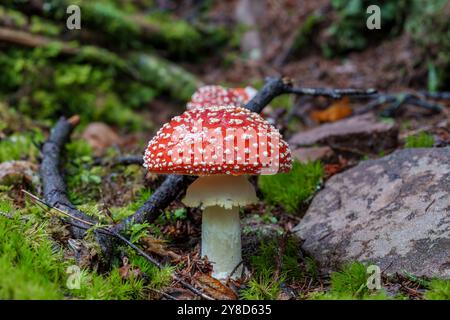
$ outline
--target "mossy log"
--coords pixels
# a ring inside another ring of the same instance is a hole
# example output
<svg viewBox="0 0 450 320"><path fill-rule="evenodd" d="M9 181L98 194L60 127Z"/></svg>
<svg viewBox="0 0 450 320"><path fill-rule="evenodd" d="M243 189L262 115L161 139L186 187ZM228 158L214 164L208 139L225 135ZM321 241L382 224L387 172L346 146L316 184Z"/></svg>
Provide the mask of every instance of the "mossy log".
<svg viewBox="0 0 450 320"><path fill-rule="evenodd" d="M154 48L166 50L171 56L186 57L209 48L213 48L225 42L228 36L224 29L217 27L212 28L199 25L195 27L190 23L167 14L128 14L111 2L76 0L38 0L18 1L12 0L5 4L29 15L39 15L47 18L65 23L68 16L65 9L70 5L78 5L81 10L81 30L73 30L69 36L82 36L87 29L92 33L102 35L109 44L113 43L116 49L138 49L148 45ZM99 39L103 37L93 37Z"/></svg>
<svg viewBox="0 0 450 320"><path fill-rule="evenodd" d="M170 94L172 98L182 101L187 101L195 90L201 83L195 76L179 66L174 64L169 61L148 53L131 53L128 58L123 58L115 53L99 47L91 46L80 46L76 44L61 41L51 38L33 34L24 31L0 27L0 42L10 43L21 46L32 48L41 47L56 46L62 55L77 56L82 60L94 63L112 65L136 80L160 91L166 92Z"/></svg>

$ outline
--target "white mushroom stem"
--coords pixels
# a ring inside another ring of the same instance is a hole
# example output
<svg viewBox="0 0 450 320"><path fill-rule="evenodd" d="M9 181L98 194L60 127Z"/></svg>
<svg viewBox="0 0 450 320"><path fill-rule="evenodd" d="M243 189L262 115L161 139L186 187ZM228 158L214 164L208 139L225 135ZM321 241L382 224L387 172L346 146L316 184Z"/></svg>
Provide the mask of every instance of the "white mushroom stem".
<svg viewBox="0 0 450 320"><path fill-rule="evenodd" d="M253 186L245 176L219 175L199 177L195 182L188 187L183 203L188 206L192 207L196 207L200 206L204 209L202 221L202 234L201 253L202 257L207 256L209 261L213 262L213 277L220 279L225 279L231 274L231 278L240 278L242 271L242 266L236 267L241 261L241 233L239 217L239 207L254 203L258 200Z"/></svg>
<svg viewBox="0 0 450 320"><path fill-rule="evenodd" d="M225 279L234 271L232 278L240 277L242 270L242 264L236 268L241 262L242 258L241 253L241 234L239 214L239 208L235 206L230 209L226 209L219 206L212 206L206 208L203 213L202 220L202 232L201 257L207 256L209 261L213 262L213 277L220 279Z"/></svg>

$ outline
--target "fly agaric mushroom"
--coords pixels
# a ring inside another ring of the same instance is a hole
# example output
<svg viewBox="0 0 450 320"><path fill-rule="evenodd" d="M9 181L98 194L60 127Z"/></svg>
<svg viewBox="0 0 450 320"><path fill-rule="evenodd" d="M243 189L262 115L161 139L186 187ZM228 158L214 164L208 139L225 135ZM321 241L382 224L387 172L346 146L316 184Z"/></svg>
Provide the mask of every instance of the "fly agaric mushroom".
<svg viewBox="0 0 450 320"><path fill-rule="evenodd" d="M253 87L239 88L225 88L221 86L215 85L208 85L199 88L193 95L190 102L187 105L187 110L188 110L200 107L223 106L231 105L236 106L242 106L248 102L255 95L257 91Z"/></svg>
<svg viewBox="0 0 450 320"><path fill-rule="evenodd" d="M272 174L289 171L291 167L291 153L287 144L281 137L279 132L258 114L241 107L229 106L212 106L207 109L197 108L186 111L181 115L175 117L161 128L150 142L144 156L144 165L150 172L157 173L196 175L200 177L188 187L183 203L188 206L203 208L202 228L201 257L207 256L213 264L213 276L218 279L224 279L231 275L235 278L239 276L243 266L236 268L241 262L241 235L239 215L239 207L257 202L257 198L253 185L247 180L246 175Z"/></svg>

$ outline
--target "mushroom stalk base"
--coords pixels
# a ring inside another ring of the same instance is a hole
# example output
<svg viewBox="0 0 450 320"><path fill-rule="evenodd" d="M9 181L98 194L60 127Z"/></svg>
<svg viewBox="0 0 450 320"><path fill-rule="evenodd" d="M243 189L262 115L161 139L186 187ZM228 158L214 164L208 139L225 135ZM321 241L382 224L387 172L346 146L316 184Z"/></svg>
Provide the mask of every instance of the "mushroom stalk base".
<svg viewBox="0 0 450 320"><path fill-rule="evenodd" d="M221 280L225 279L234 271L231 278L235 279L240 277L242 272L242 263L237 269L236 266L242 261L241 252L241 234L239 214L239 207L233 206L230 210L219 206L211 206L204 209L202 220L202 236L201 253L202 257L207 256L209 261L213 263L213 277Z"/></svg>

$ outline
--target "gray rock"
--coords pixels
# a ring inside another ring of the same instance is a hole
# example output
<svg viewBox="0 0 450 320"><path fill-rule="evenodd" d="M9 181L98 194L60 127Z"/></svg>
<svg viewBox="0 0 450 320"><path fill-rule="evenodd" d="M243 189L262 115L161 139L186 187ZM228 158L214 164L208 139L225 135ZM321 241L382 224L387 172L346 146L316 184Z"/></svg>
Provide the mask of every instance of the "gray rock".
<svg viewBox="0 0 450 320"><path fill-rule="evenodd" d="M331 148L327 146L326 146L321 147L298 148L292 151L292 156L297 160L303 163L306 163L310 161L323 160L332 158L334 154L332 149Z"/></svg>
<svg viewBox="0 0 450 320"><path fill-rule="evenodd" d="M314 257L326 270L346 261L356 260L375 263L388 273L408 271L419 276L431 276L450 277L450 147L445 148L415 149L400 150L384 158L362 162L358 166L334 176L327 181L325 188L316 195L303 219L294 229L295 233L304 240L303 249Z"/></svg>
<svg viewBox="0 0 450 320"><path fill-rule="evenodd" d="M398 141L398 127L393 123L379 122L373 114L365 114L322 125L307 131L300 132L292 136L289 141L290 147L310 146L318 144L321 145L327 145L334 149L359 153L376 154L381 151L396 148Z"/></svg>

